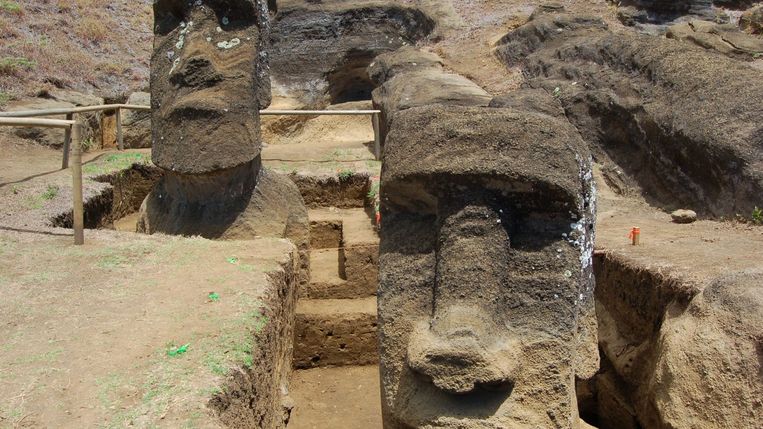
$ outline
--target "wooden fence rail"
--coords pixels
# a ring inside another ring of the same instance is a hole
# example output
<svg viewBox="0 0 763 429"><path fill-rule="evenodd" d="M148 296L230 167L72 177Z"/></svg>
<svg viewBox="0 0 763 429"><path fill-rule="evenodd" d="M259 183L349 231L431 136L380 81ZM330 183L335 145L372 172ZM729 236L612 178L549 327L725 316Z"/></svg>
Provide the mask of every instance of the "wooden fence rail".
<svg viewBox="0 0 763 429"><path fill-rule="evenodd" d="M66 115L66 120L72 121L75 113L85 113L99 111L115 111L117 145L119 150L124 150L124 145L121 118L121 112L124 108L128 110L151 111L151 106L123 104L110 104L106 105L99 105L79 107L18 111L0 112L0 118L27 118L60 115ZM371 116L374 133L374 154L377 160L381 159L380 110L290 110L266 109L259 111L260 115L281 116L345 116L356 115ZM68 168L69 154L71 143L71 128L66 128L64 137L62 169Z"/></svg>

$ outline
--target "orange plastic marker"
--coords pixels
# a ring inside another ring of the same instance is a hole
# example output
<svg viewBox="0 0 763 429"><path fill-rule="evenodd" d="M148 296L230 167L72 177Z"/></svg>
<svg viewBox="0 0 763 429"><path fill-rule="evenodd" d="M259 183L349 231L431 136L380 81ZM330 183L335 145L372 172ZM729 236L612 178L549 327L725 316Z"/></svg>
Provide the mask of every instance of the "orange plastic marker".
<svg viewBox="0 0 763 429"><path fill-rule="evenodd" d="M640 232L640 227L633 227L630 232L628 236L632 241L632 245L636 246L640 244L640 236L641 230Z"/></svg>

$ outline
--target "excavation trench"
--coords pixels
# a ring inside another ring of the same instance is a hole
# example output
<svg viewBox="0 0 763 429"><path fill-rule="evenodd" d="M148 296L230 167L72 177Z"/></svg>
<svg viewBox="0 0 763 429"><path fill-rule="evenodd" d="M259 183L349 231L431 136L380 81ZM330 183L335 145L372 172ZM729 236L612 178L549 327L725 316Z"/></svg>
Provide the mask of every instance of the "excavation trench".
<svg viewBox="0 0 763 429"><path fill-rule="evenodd" d="M368 196L373 181L368 175L356 174L350 177L293 174L291 178L298 186L309 209L311 281L299 294L295 317L293 371L289 396L294 402L288 427L297 429L319 427L345 428L381 427L381 411L378 360L376 300L378 265L378 237ZM596 296L600 330L600 340L608 343L641 343L648 349L658 341L658 332L670 304L687 302L686 288L668 281L658 274L626 263L619 259L600 254L594 260L597 288ZM598 373L591 380L579 380L577 385L580 414L589 424L601 429L648 427L649 418L641 410L648 409L648 398L638 398L638 380L623 378L618 369L623 363L614 361L606 349L600 349L602 364ZM95 178L111 186L85 202L86 227L135 231L137 213L144 198L161 177L161 169L136 163L130 168ZM636 361L627 363L627 367L640 367L648 371L654 356L644 352ZM71 227L71 213L64 213L52 219L54 226Z"/></svg>

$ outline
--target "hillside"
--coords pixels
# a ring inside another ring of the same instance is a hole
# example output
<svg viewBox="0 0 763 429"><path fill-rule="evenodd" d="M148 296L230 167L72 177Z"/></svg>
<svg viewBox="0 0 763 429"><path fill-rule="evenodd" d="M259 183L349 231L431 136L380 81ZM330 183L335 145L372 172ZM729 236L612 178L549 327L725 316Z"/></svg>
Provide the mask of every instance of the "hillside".
<svg viewBox="0 0 763 429"><path fill-rule="evenodd" d="M147 87L152 33L151 0L0 0L0 101L0 107L13 98L33 95L56 87L76 90L109 98Z"/></svg>

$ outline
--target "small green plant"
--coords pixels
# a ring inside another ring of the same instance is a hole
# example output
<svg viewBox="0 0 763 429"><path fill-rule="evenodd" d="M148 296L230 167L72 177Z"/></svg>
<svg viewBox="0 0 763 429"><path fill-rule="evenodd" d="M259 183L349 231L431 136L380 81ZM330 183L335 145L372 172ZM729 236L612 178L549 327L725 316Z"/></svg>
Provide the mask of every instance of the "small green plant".
<svg viewBox="0 0 763 429"><path fill-rule="evenodd" d="M210 292L208 295L208 299L212 302L216 302L220 300L220 296L218 293L214 292Z"/></svg>
<svg viewBox="0 0 763 429"><path fill-rule="evenodd" d="M177 347L173 347L169 348L167 352L168 356L172 357L176 357L186 353L188 350L190 346L190 344L184 344L184 345Z"/></svg>
<svg viewBox="0 0 763 429"><path fill-rule="evenodd" d="M343 182L347 181L352 178L353 174L354 176L354 171L350 169L343 169L338 172L338 174L339 180Z"/></svg>
<svg viewBox="0 0 763 429"><path fill-rule="evenodd" d="M56 185L48 185L47 189L46 190L40 197L44 200L51 200L55 198L58 194L60 190L60 188Z"/></svg>
<svg viewBox="0 0 763 429"><path fill-rule="evenodd" d="M20 14L22 11L21 6L17 2L13 1L4 0L0 0L0 11L6 12L14 14Z"/></svg>
<svg viewBox="0 0 763 429"><path fill-rule="evenodd" d="M753 210L751 216L752 222L756 224L763 224L763 209L760 208L756 206Z"/></svg>
<svg viewBox="0 0 763 429"><path fill-rule="evenodd" d="M556 99L557 98L561 95L561 88L559 87L555 87L553 91L553 95Z"/></svg>
<svg viewBox="0 0 763 429"><path fill-rule="evenodd" d="M91 150L93 148L94 144L92 137L89 137L81 142L81 149L83 152L87 152Z"/></svg>
<svg viewBox="0 0 763 429"><path fill-rule="evenodd" d="M36 62L35 62L23 57L5 57L0 59L0 74L10 75L14 74L20 70L33 70L36 66Z"/></svg>
<svg viewBox="0 0 763 429"><path fill-rule="evenodd" d="M367 196L369 200L373 200L379 195L380 185L380 181L376 181L372 183L372 184L367 195Z"/></svg>
<svg viewBox="0 0 763 429"><path fill-rule="evenodd" d="M103 160L88 163L82 167L85 174L92 174L101 175L111 173L115 171L128 169L135 164L146 165L150 164L150 155L139 153L122 153L109 155Z"/></svg>
<svg viewBox="0 0 763 429"><path fill-rule="evenodd" d="M0 106L2 106L8 103L12 98L12 96L6 92L0 91Z"/></svg>

